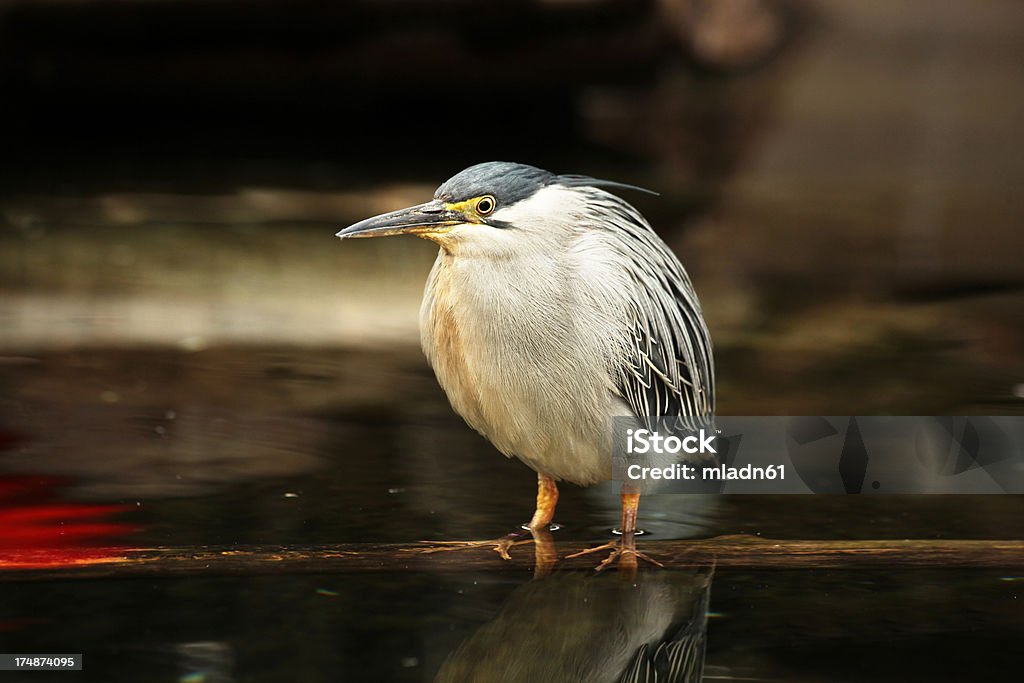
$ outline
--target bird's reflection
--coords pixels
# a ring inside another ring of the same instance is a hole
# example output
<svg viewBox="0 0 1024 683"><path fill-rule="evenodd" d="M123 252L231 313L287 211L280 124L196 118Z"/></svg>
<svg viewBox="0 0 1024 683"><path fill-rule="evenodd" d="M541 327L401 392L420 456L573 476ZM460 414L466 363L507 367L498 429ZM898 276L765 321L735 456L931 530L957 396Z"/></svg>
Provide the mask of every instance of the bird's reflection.
<svg viewBox="0 0 1024 683"><path fill-rule="evenodd" d="M517 588L493 620L485 624L448 656L435 679L438 683L459 682L585 682L589 683L637 681L671 683L701 681L704 661L707 607L713 570L703 569L640 572L635 576L568 571L556 572Z"/></svg>

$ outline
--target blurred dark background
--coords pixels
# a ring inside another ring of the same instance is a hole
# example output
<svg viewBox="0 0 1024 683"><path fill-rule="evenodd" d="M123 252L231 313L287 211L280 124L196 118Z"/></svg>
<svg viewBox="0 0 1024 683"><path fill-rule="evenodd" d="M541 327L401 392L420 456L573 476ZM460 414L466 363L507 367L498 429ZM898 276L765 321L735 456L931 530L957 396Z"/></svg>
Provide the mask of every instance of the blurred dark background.
<svg viewBox="0 0 1024 683"><path fill-rule="evenodd" d="M5 96L0 179L0 366L1 468L15 473L72 476L77 491L98 498L171 497L314 471L328 464L314 453L359 453L378 414L389 413L408 429L387 437L413 443L401 466L423 465L429 443L468 436L446 405L417 349L416 310L435 247L415 238L338 243L333 232L356 219L423 200L444 179L472 162L504 158L643 185L661 194L632 196L693 275L715 340L722 414L1019 414L1024 406L1024 288L1022 226L1024 6L1008 1L614 0L299 2L80 1L0 3L0 88ZM339 424L362 432L339 436Z"/></svg>
<svg viewBox="0 0 1024 683"><path fill-rule="evenodd" d="M745 0L716 3L697 0L631 1L626 0L474 2L466 0L401 0L291 3L258 0L238 2L5 2L2 29L2 82L12 116L11 182L48 184L61 179L54 166L103 172L98 180L159 188L231 189L245 182L334 189L361 180L421 179L489 157L528 157L541 164L634 163L618 172L640 173L644 160L682 153L655 135L641 145L595 130L601 122L629 129L635 121L622 107L638 97L657 97L659 85L682 96L683 87L666 85L674 73L694 78L749 69L767 61L786 43L796 18L792 5ZM722 134L736 114L705 99L701 107L685 107L691 120L703 109L705 121L714 140L702 144L705 166L740 129ZM166 164L196 165L180 177L168 178ZM25 175L25 165L50 167L48 173Z"/></svg>
<svg viewBox="0 0 1024 683"><path fill-rule="evenodd" d="M719 350L723 413L1019 411L1023 392L1021 267L1021 89L1024 13L1017 2L834 2L807 0L546 0L495 3L401 0L326 2L65 1L0 2L0 78L6 122L0 158L1 346L21 351L90 346L267 344L415 346L415 300L431 256L430 245L405 241L338 246L332 231L354 219L422 198L447 176L480 160L509 159L641 184L661 192L660 198L632 197L677 251L696 281Z"/></svg>
<svg viewBox="0 0 1024 683"><path fill-rule="evenodd" d="M677 252L695 281L715 341L722 414L1015 414L1024 410L1024 207L1017 196L1023 181L1024 6L1014 1L626 0L241 2L67 1L0 2L0 89L5 94L0 180L0 459L0 471L70 478L75 495L117 501L224 493L239 482L277 482L333 468L352 480L378 475L359 470L359 453L381 451L412 478L438 474L437 454L468 442L520 475L453 416L419 353L416 323L421 290L436 248L415 238L338 243L335 230L362 217L421 201L449 175L480 160L509 159L647 186L661 194L630 196ZM482 533L458 514L444 533ZM373 534L354 522L342 536L366 541ZM213 498L214 517L238 508ZM420 527L402 521L396 539Z"/></svg>

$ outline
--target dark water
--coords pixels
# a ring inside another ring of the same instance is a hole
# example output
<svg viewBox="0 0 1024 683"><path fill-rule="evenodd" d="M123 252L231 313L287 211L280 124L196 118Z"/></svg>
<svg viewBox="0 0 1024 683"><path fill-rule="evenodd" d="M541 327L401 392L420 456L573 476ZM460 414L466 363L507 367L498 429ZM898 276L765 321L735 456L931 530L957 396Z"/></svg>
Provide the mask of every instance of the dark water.
<svg viewBox="0 0 1024 683"><path fill-rule="evenodd" d="M72 650L85 653L85 670L78 680L113 681L374 681L429 681L464 641L471 640L494 661L511 652L529 662L552 631L579 634L574 658L603 658L617 645L604 629L594 629L595 618L606 618L610 630L638 625L579 600L576 609L560 611L566 591L610 602L626 593L637 600L654 598L640 589L618 587L619 577L569 573L531 584L525 577L470 573L443 575L384 573L373 576L316 576L29 584L4 586L4 649ZM1021 580L994 572L922 571L892 573L873 571L804 571L748 572L719 570L711 582L705 680L909 681L1016 680L1020 669L1015 655L1022 635ZM655 576L661 583L692 582L693 573L671 571ZM642 603L648 617L659 620L666 603ZM26 675L25 680L67 680L71 673ZM492 630L497 619L504 628L498 637ZM501 680L499 668L488 680Z"/></svg>
<svg viewBox="0 0 1024 683"><path fill-rule="evenodd" d="M520 571L423 573L394 568L371 574L180 577L2 583L0 652L82 652L84 673L35 673L24 680L155 681L286 681L615 680L635 650L650 638L671 637L705 653L705 680L1015 680L1012 654L1024 633L1023 576L984 570L642 570L633 582L618 575L563 571L536 582ZM207 351L82 351L8 360L0 373L3 390L0 516L26 546L72 559L104 546L307 544L490 538L506 532L530 514L535 478L524 466L502 457L454 417L416 351L214 349ZM1020 538L1024 530L1018 497L659 497L644 500L641 525L657 539L748 533L777 538ZM565 487L556 520L563 524L554 541L605 539L618 511L613 490Z"/></svg>

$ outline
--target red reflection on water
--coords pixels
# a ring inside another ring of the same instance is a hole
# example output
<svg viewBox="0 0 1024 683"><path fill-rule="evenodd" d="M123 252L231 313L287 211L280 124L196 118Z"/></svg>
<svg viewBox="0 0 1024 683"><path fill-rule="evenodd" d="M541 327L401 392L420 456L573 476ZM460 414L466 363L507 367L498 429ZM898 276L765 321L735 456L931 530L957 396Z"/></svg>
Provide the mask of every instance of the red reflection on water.
<svg viewBox="0 0 1024 683"><path fill-rule="evenodd" d="M46 477L0 477L0 569L52 568L72 565L93 564L123 557L124 547L104 542L133 531L138 527L110 520L113 516L128 509L125 505L105 505L83 504L59 500L56 490L67 481Z"/></svg>

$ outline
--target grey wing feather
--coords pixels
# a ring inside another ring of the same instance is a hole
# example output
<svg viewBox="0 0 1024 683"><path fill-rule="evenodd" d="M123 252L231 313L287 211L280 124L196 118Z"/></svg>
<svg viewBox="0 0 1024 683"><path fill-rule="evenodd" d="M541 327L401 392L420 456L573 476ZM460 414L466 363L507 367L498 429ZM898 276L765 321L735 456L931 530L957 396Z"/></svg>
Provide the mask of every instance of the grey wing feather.
<svg viewBox="0 0 1024 683"><path fill-rule="evenodd" d="M697 296L687 275L679 261L638 212L625 202L606 193L605 209L614 212L617 231L623 233L622 248L628 251L633 286L632 303L631 356L625 360L617 378L619 391L638 417L674 416L679 418L712 416L715 406L714 371L711 340Z"/></svg>

